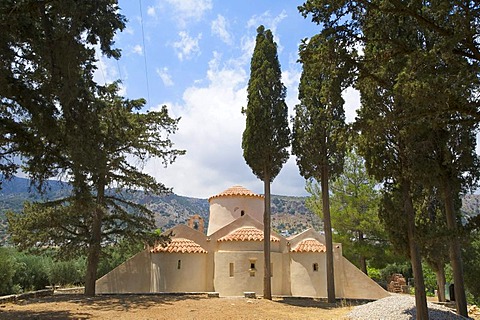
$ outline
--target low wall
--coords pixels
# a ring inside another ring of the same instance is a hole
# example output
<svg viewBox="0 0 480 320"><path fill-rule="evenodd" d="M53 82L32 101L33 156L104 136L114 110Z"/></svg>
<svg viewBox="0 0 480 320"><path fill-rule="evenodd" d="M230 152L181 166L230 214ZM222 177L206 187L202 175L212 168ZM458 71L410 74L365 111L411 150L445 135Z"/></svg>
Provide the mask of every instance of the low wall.
<svg viewBox="0 0 480 320"><path fill-rule="evenodd" d="M55 293L53 289L45 289L43 290L34 291L20 294L9 295L0 297L0 304L2 304L10 302L15 302L19 300L28 299L47 296L51 296Z"/></svg>

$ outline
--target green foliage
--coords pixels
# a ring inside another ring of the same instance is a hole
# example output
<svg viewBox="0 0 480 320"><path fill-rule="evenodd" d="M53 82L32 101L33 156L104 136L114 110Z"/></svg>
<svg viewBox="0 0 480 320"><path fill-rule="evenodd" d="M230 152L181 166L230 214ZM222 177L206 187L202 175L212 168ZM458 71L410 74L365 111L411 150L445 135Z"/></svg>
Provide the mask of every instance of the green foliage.
<svg viewBox="0 0 480 320"><path fill-rule="evenodd" d="M273 39L273 33L261 25L257 30L256 44L251 61L250 77L247 89L247 97L248 101L247 108L242 111L246 114L246 127L242 137L242 146L244 158L254 173L260 180L270 182L277 176L289 155L286 148L290 145L290 132L288 124L288 109L285 101L286 89L281 80L281 70L277 54L277 46Z"/></svg>
<svg viewBox="0 0 480 320"><path fill-rule="evenodd" d="M30 0L20 1L2 1L0 8L0 26L3 32L0 37L0 52L3 62L0 67L0 94L2 107L0 111L2 149L0 170L8 177L19 167L13 161L15 156L23 155L27 165L24 169L36 167L32 175L40 184L50 175L49 164L53 162L61 167L66 164L55 159L63 152L60 148L69 147L73 157L80 156L88 145L87 141L82 141L82 134L92 133L90 105L94 98L95 86L93 79L94 64L97 59L93 47L97 45L106 56L118 58L120 53L112 47L114 34L125 27L125 19L119 12L116 1L106 0L78 2L73 0L56 0L45 2ZM64 117L64 122L58 122L59 117ZM65 125L69 131L63 130Z"/></svg>
<svg viewBox="0 0 480 320"><path fill-rule="evenodd" d="M354 150L347 152L344 168L344 172L333 181L331 185L331 210L332 224L335 230L334 239L343 244L344 252L354 263L362 263L362 260L368 260L370 265L373 263L377 266L387 263L389 259L388 254L391 250L385 233L378 217L378 208L380 196L376 182L368 175L365 168L364 161ZM359 265L363 269L365 266Z"/></svg>
<svg viewBox="0 0 480 320"><path fill-rule="evenodd" d="M17 266L17 262L15 258L12 254L14 250L10 248L0 247L0 295L12 294L13 279Z"/></svg>
<svg viewBox="0 0 480 320"><path fill-rule="evenodd" d="M49 270L49 274L48 279L51 284L56 286L58 285L62 286L70 284L78 285L84 282L86 267L84 258L79 258L65 261L58 261L52 264Z"/></svg>
<svg viewBox="0 0 480 320"><path fill-rule="evenodd" d="M83 284L85 273L85 258L81 257L76 259L66 260L54 260L55 250L49 250L42 253L37 252L36 254L25 252L18 252L15 248L7 247L0 247L0 295L25 292L44 289L49 285L64 285Z"/></svg>
<svg viewBox="0 0 480 320"><path fill-rule="evenodd" d="M24 292L44 289L48 285L50 284L49 279L49 273L53 263L51 258L46 256L40 256L22 253L17 253L16 255L17 265L15 269L15 274L13 279L13 283L18 284Z"/></svg>
<svg viewBox="0 0 480 320"><path fill-rule="evenodd" d="M465 281L465 285L468 291L471 295L471 300L478 305L480 302L480 282L478 276L480 273L480 231L476 230L471 236L469 243L463 247L464 269Z"/></svg>
<svg viewBox="0 0 480 320"><path fill-rule="evenodd" d="M381 273L380 269L374 267L368 266L367 267L367 273L371 279L375 280L377 282L381 281Z"/></svg>
<svg viewBox="0 0 480 320"><path fill-rule="evenodd" d="M303 65L303 69L299 87L299 97L300 103L295 108L295 115L293 127L292 153L296 155L300 172L306 179L313 178L319 182L322 168L328 167L330 177L334 177L342 172L346 145L346 137L347 127L345 123L344 103L342 92L348 85L347 75L349 71L349 66L341 63L338 57L345 54L342 45L320 34L302 42L300 49L300 61Z"/></svg>
<svg viewBox="0 0 480 320"><path fill-rule="evenodd" d="M146 239L150 237L149 231L155 228L154 213L143 205L131 201L120 192L142 190L146 193L162 194L169 191L163 184L156 182L154 178L132 164L132 159L136 161L136 165L143 163L152 157L160 158L166 165L171 163L185 151L173 149L169 136L176 131L178 119L171 119L165 106L158 112L139 113L139 109L144 105L145 100L127 100L117 95L118 87L116 83L101 90L99 99L94 103L95 117L91 125L96 128L93 132L84 132L84 137L88 142L90 150L84 150L83 159L78 155L73 155L67 150L60 156L69 164L62 168L56 167L54 163L49 163L45 170L52 168L71 174L72 195L66 198L44 203L25 204L24 210L22 214L8 213L9 229L12 234L12 240L22 248L41 248L57 245L60 249L60 254L69 256L86 254L90 256L91 272L86 273L91 279L96 278L93 274L99 259L101 245L107 244L119 237L125 237L133 239ZM92 279L87 287L93 288L94 284ZM106 188L116 186L109 192ZM37 166L30 169L37 170Z"/></svg>

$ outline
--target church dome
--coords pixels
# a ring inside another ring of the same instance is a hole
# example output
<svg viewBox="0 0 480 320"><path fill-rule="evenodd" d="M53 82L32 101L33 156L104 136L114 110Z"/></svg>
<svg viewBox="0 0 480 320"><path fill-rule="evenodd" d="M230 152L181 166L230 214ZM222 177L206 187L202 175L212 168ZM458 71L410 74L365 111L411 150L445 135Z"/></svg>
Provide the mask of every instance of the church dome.
<svg viewBox="0 0 480 320"><path fill-rule="evenodd" d="M208 199L209 201L215 198L224 197L234 197L238 196L245 197L253 197L264 198L264 196L262 195L255 194L255 193L247 189L242 186L237 185L231 187L216 195L212 196Z"/></svg>
<svg viewBox="0 0 480 320"><path fill-rule="evenodd" d="M235 185L216 195L212 196L208 199L210 208L207 235L210 235L239 218L245 215L247 215L259 221L263 221L264 205L264 195L259 195L239 185Z"/></svg>

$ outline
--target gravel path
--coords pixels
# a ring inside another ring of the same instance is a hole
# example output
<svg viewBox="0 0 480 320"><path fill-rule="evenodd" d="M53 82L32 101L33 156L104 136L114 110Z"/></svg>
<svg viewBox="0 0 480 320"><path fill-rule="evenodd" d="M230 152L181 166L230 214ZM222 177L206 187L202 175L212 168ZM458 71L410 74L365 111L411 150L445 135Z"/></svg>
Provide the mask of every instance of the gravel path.
<svg viewBox="0 0 480 320"><path fill-rule="evenodd" d="M414 297L403 295L396 295L385 298L363 305L355 307L347 316L348 319L355 320L414 320L416 315L415 301ZM430 320L455 320L468 319L458 315L449 309L443 306L431 303L428 303L429 315Z"/></svg>

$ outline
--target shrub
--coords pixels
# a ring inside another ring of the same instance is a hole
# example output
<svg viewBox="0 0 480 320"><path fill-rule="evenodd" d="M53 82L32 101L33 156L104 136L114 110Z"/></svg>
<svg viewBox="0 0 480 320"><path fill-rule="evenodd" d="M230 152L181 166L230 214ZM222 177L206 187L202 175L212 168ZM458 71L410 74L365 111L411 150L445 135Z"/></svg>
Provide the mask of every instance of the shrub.
<svg viewBox="0 0 480 320"><path fill-rule="evenodd" d="M0 295L4 295L13 293L13 278L17 267L17 263L15 258L13 249L9 248L0 247Z"/></svg>
<svg viewBox="0 0 480 320"><path fill-rule="evenodd" d="M15 273L13 279L13 283L19 285L23 292L28 291L44 289L49 283L48 275L48 271L51 264L51 259L47 257L43 256L39 256L30 254L17 254L17 265Z"/></svg>

